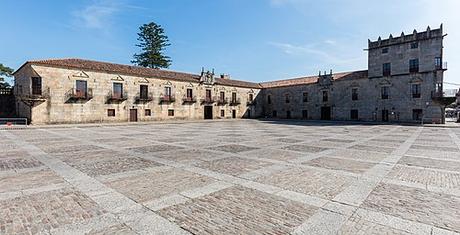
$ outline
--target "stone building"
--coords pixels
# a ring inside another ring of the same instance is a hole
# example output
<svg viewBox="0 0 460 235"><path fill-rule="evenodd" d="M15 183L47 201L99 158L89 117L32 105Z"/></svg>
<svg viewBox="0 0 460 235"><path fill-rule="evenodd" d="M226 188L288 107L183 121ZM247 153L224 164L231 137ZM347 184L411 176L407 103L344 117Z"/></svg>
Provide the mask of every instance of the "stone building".
<svg viewBox="0 0 460 235"><path fill-rule="evenodd" d="M388 39L380 39L368 42L368 70L332 74L333 71L315 76L261 83L263 90L265 115L269 117L333 120L348 120L398 122L420 122L420 121L440 123L444 122L444 110L435 100L443 96L443 74L446 69L446 65L443 61L443 31L442 26L438 29L432 30L428 27L426 32L414 32L409 35L402 34L398 38L390 35Z"/></svg>
<svg viewBox="0 0 460 235"><path fill-rule="evenodd" d="M215 77L213 72L202 71L200 75L77 59L63 59L28 61L14 73L15 79L16 109L20 117L26 117L35 124L56 123L110 122L133 121L147 121L173 119L253 118L263 117L307 119L398 122L444 122L443 106L437 102L443 95L443 74L446 68L443 58L443 31L442 26L437 29L428 29L424 32L414 32L409 35L402 34L398 37L392 37L368 42L368 70L337 73L325 72L318 75L270 82L255 83L233 80L225 76Z"/></svg>
<svg viewBox="0 0 460 235"><path fill-rule="evenodd" d="M193 119L236 118L260 116L262 112L255 107L256 99L260 91L260 84L233 80L223 75L217 79L212 72L203 71L200 75L100 62L77 59L34 60L27 62L14 73L15 79L15 91L17 99L16 108L21 117L26 117L34 124L71 123L146 121L174 119Z"/></svg>

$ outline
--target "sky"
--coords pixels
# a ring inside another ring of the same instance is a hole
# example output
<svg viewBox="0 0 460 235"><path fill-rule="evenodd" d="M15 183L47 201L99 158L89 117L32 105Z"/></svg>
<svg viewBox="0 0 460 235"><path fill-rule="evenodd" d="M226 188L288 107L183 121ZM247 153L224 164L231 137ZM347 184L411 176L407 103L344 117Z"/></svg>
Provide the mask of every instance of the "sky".
<svg viewBox="0 0 460 235"><path fill-rule="evenodd" d="M445 36L444 61L448 62L448 70L445 74L445 82L460 84L460 23L460 0L321 0L114 0L75 0L71 1L45 0L0 0L0 63L16 69L28 60L55 58L80 58L126 64L131 64L132 56L140 49L136 47L138 27L144 23L155 22L164 28L171 44L165 52L172 60L171 70L199 73L202 67L210 70L214 68L217 74L230 74L231 78L255 82L268 81L316 74L320 71L347 71L367 69L367 39L375 40L380 36L385 39L391 34L399 36L403 30L407 35L414 30L423 31L430 25L432 29L444 24Z"/></svg>

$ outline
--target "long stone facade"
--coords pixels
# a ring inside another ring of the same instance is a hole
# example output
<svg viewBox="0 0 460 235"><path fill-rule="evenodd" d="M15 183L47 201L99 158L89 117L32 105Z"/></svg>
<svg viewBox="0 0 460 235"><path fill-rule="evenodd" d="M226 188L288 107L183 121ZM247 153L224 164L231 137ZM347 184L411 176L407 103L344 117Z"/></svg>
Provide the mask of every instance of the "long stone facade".
<svg viewBox="0 0 460 235"><path fill-rule="evenodd" d="M369 41L368 54L368 70L338 73L326 72L314 76L269 82L255 83L234 80L223 75L217 78L213 72L202 71L200 75L77 59L64 59L28 61L14 73L15 80L16 109L20 117L26 117L34 124L145 121L180 119L253 118L267 117L278 118L399 122L425 122L444 123L443 108L435 101L442 96L443 73L446 69L443 59L443 31L442 26L437 29L428 29L424 32L413 32L412 34Z"/></svg>

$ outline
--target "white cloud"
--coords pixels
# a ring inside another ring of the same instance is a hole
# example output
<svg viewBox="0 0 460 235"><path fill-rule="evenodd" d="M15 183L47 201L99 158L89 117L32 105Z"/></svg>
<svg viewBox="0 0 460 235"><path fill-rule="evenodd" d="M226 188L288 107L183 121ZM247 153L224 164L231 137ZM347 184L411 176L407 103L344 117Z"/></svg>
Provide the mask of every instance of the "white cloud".
<svg viewBox="0 0 460 235"><path fill-rule="evenodd" d="M102 0L94 0L91 4L79 10L73 11L72 14L74 17L78 26L87 28L96 29L103 29L109 27L111 24L112 18L115 13L119 11L120 5L116 1Z"/></svg>
<svg viewBox="0 0 460 235"><path fill-rule="evenodd" d="M324 62L329 63L340 65L341 64L347 64L355 62L360 60L362 58L343 58L333 54L325 50L317 49L317 46L313 44L309 45L305 45L301 46L288 43L269 42L268 44L282 50L285 54L297 56L312 56Z"/></svg>

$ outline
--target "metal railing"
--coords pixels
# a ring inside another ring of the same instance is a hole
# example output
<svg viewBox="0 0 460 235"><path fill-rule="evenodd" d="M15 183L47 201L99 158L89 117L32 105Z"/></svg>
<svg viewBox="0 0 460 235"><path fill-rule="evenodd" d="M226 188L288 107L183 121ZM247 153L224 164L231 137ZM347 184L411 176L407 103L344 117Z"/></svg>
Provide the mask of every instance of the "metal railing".
<svg viewBox="0 0 460 235"><path fill-rule="evenodd" d="M111 92L113 91L109 92L106 98L108 102L120 102L124 101L128 99L128 95L127 92L123 92L119 93L120 92Z"/></svg>
<svg viewBox="0 0 460 235"><path fill-rule="evenodd" d="M241 103L240 98L235 98L237 99L231 99L230 104L232 106L240 105Z"/></svg>
<svg viewBox="0 0 460 235"><path fill-rule="evenodd" d="M206 97L203 99L201 99L201 103L206 104L212 104L216 102L216 97Z"/></svg>
<svg viewBox="0 0 460 235"><path fill-rule="evenodd" d="M224 105L228 104L228 98L222 98L220 97L217 101L217 105Z"/></svg>
<svg viewBox="0 0 460 235"><path fill-rule="evenodd" d="M447 70L447 64L448 66L447 62L443 62L440 64L435 64L435 69L438 70Z"/></svg>
<svg viewBox="0 0 460 235"><path fill-rule="evenodd" d="M161 94L159 98L160 98L160 103L170 103L175 102L175 95L165 95Z"/></svg>
<svg viewBox="0 0 460 235"><path fill-rule="evenodd" d="M71 89L65 93L66 100L75 100L73 101L82 100L91 100L93 97L93 91L91 88L85 89L87 90L82 90L74 88Z"/></svg>
<svg viewBox="0 0 460 235"><path fill-rule="evenodd" d="M189 96L184 96L182 100L184 103L193 103L197 102L197 100L196 96L191 96L193 97Z"/></svg>
<svg viewBox="0 0 460 235"><path fill-rule="evenodd" d="M153 101L153 93L149 93L145 94L137 93L135 97L135 101L138 102L148 102Z"/></svg>

